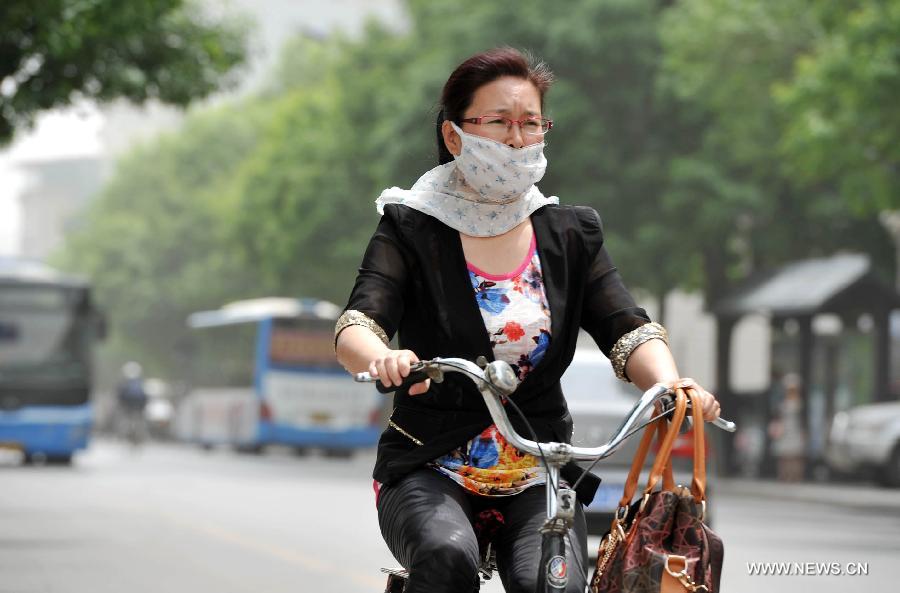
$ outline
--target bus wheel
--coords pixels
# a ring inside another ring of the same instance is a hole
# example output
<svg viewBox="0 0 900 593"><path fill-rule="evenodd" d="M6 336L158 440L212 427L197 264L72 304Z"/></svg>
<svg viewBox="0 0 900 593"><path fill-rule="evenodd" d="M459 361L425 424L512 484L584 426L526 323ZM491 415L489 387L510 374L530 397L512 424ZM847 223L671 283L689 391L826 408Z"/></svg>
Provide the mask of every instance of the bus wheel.
<svg viewBox="0 0 900 593"><path fill-rule="evenodd" d="M34 453L24 453L23 458L23 465L43 465L46 461L46 455L40 452Z"/></svg>
<svg viewBox="0 0 900 593"><path fill-rule="evenodd" d="M238 445L234 446L234 451L240 454L247 454L258 455L263 453L264 449L263 445L259 444L252 444L250 445Z"/></svg>
<svg viewBox="0 0 900 593"><path fill-rule="evenodd" d="M325 449L323 452L325 457L335 459L348 459L352 457L354 452L353 449Z"/></svg>
<svg viewBox="0 0 900 593"><path fill-rule="evenodd" d="M305 447L295 447L294 450L295 455L302 457L308 456L309 452L309 449Z"/></svg>
<svg viewBox="0 0 900 593"><path fill-rule="evenodd" d="M26 465L71 465L72 461L72 454L64 454L48 455L42 452L36 452L32 453L24 453L23 462Z"/></svg>

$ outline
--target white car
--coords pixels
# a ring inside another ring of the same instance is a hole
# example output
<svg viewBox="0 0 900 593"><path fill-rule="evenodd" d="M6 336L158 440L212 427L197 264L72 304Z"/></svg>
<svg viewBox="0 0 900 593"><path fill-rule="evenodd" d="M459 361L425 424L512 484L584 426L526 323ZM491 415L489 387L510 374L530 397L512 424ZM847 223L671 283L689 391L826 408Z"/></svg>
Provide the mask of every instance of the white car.
<svg viewBox="0 0 900 593"><path fill-rule="evenodd" d="M610 362L595 346L591 349L577 349L571 364L562 378L561 383L574 423L573 445L596 447L606 442L619 427L641 393L634 385L624 383L616 378ZM629 438L612 456L597 463L592 469L602 480L593 500L585 509L588 534L592 536L601 535L609 529L616 508L622 496L626 479L642 433L638 433ZM672 460L676 483L690 485L693 449L692 432L680 434L673 446ZM645 486L652 460L652 453L648 457L638 485L640 490ZM707 496L709 493L709 479L713 473L708 453L707 471L708 479ZM707 503L707 525L711 509ZM708 442L707 451L712 450Z"/></svg>
<svg viewBox="0 0 900 593"><path fill-rule="evenodd" d="M833 422L826 457L830 468L842 474L856 474L873 471L877 480L887 486L900 487L900 402L885 402L860 406L835 414Z"/></svg>

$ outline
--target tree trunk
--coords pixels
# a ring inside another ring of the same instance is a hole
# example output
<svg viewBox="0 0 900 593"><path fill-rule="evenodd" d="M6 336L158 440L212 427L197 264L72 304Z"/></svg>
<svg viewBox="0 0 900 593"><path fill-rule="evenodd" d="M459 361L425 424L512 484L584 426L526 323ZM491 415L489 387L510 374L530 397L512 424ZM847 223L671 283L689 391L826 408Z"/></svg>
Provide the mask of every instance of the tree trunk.
<svg viewBox="0 0 900 593"><path fill-rule="evenodd" d="M658 305L657 322L664 326L666 325L666 316L667 312L666 305L666 293L665 289L661 289L655 296Z"/></svg>

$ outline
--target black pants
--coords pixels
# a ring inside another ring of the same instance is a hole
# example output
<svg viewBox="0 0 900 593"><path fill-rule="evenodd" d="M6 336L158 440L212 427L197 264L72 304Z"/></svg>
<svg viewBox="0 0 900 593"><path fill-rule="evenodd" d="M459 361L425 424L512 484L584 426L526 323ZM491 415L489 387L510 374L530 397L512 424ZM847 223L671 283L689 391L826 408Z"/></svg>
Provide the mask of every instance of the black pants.
<svg viewBox="0 0 900 593"><path fill-rule="evenodd" d="M504 515L504 525L494 540L500 577L507 593L534 593L540 557L541 536L539 530L545 519L546 511L545 486L536 486L512 497L485 497L469 493L449 478L430 468L423 468L410 474L397 483L382 489L378 503L378 518L383 537L394 556L410 573L406 593L469 593L478 590L478 545L472 524L473 518L484 509L495 508ZM584 592L586 577L578 568L587 570L586 549L586 527L582 505L577 503L574 529L570 530L566 543L570 577L567 592ZM576 545L574 558L570 545Z"/></svg>

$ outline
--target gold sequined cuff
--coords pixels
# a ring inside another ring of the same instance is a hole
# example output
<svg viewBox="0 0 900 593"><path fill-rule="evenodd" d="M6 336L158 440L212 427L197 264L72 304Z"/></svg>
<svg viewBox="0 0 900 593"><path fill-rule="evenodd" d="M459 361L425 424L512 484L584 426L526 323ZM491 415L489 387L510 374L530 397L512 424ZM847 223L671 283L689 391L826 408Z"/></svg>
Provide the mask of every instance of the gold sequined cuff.
<svg viewBox="0 0 900 593"><path fill-rule="evenodd" d="M371 318L360 311L356 310L346 310L338 319L335 326L334 340L335 348L338 336L342 330L351 325L360 325L372 331L387 346L390 341L384 329L380 326Z"/></svg>
<svg viewBox="0 0 900 593"><path fill-rule="evenodd" d="M658 323L651 322L623 335L615 344L610 354L610 360L614 369L617 378L626 382L630 382L625 373L625 367L628 359L631 354L637 347L646 342L653 339L659 339L668 344L668 336L664 327Z"/></svg>

